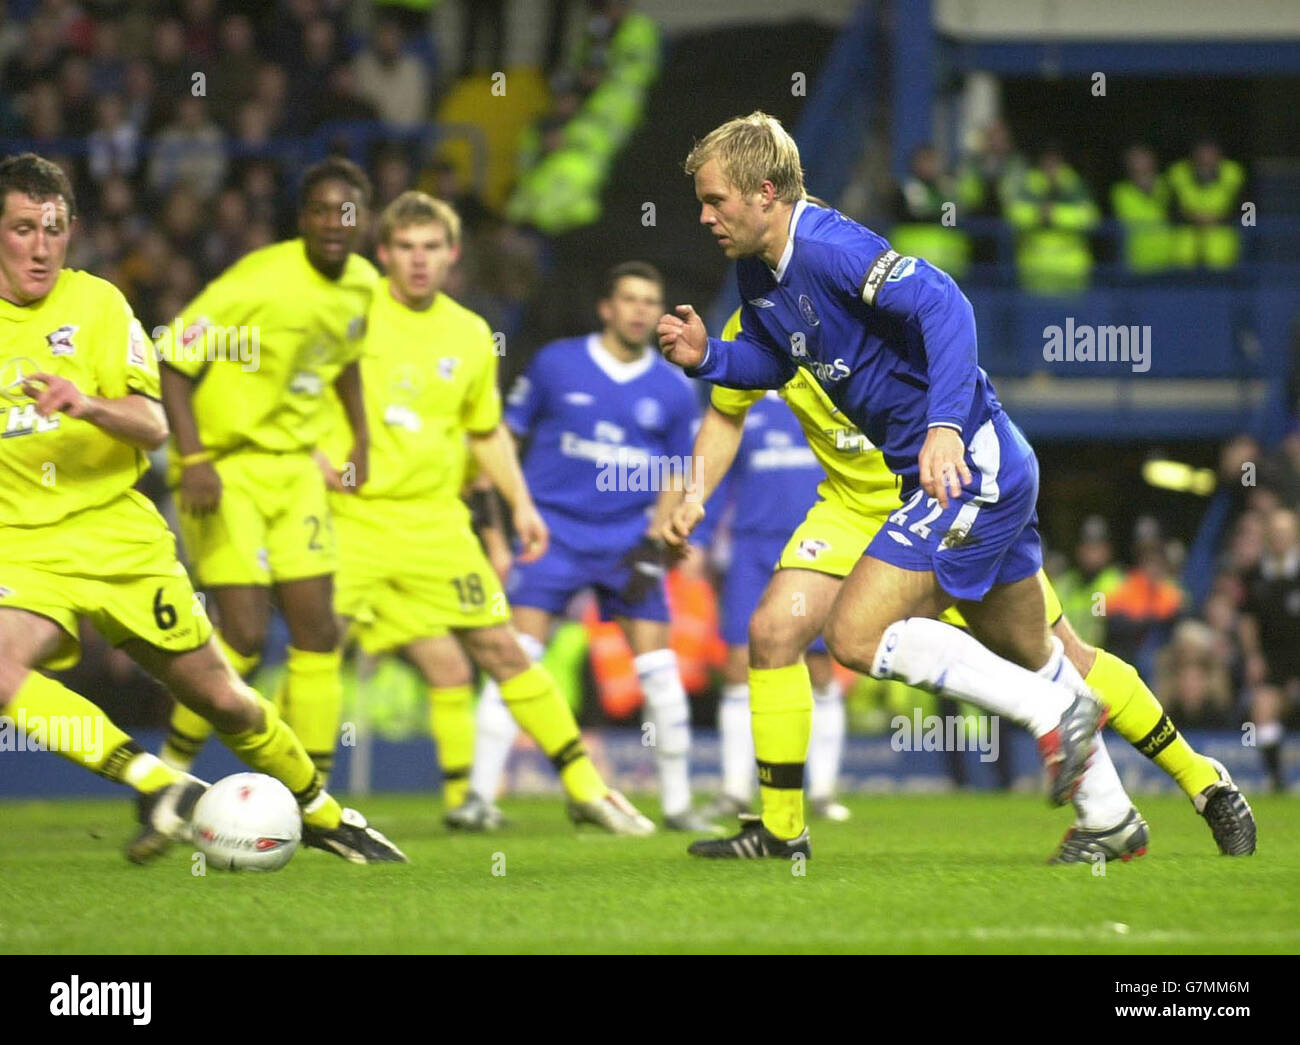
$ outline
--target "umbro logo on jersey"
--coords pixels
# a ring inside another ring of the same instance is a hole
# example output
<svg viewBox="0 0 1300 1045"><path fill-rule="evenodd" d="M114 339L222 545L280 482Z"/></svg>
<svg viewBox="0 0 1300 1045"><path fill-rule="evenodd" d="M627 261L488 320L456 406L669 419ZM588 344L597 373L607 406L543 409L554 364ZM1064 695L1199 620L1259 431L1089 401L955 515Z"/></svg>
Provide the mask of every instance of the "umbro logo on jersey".
<svg viewBox="0 0 1300 1045"><path fill-rule="evenodd" d="M749 299L748 303L757 308L764 309L774 308L776 303L764 297L759 297L754 299Z"/></svg>
<svg viewBox="0 0 1300 1045"><path fill-rule="evenodd" d="M595 401L595 397L589 393L583 392L570 392L565 394L564 399L567 403L577 406L587 406L592 405Z"/></svg>
<svg viewBox="0 0 1300 1045"><path fill-rule="evenodd" d="M74 334L79 330L79 325L64 325L45 335L53 356L72 356L75 352L75 346L72 340Z"/></svg>
<svg viewBox="0 0 1300 1045"><path fill-rule="evenodd" d="M346 338L349 340L355 340L360 338L365 334L367 322L365 315L360 315L350 321L346 330Z"/></svg>
<svg viewBox="0 0 1300 1045"><path fill-rule="evenodd" d="M14 589L0 585L0 598L5 598L14 594Z"/></svg>
<svg viewBox="0 0 1300 1045"><path fill-rule="evenodd" d="M907 547L913 547L913 542L905 536L893 530L887 530L888 535L898 543Z"/></svg>
<svg viewBox="0 0 1300 1045"><path fill-rule="evenodd" d="M456 368L460 361L458 357L443 357L438 360L438 371L440 378L446 381L451 381L454 376Z"/></svg>

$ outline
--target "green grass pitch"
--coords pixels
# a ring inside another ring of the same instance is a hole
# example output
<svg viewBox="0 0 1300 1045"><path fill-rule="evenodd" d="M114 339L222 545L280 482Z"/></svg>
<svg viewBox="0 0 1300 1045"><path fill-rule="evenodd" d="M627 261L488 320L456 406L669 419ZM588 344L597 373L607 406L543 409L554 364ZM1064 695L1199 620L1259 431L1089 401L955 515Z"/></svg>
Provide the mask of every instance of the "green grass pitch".
<svg viewBox="0 0 1300 1045"><path fill-rule="evenodd" d="M844 952L1215 953L1300 951L1300 803L1283 798L1255 797L1261 849L1253 858L1220 858L1204 824L1181 798L1145 796L1139 803L1152 828L1151 852L1131 864L1111 864L1103 877L1088 866L1049 868L1042 863L1069 822L1069 814L1028 795L854 796L850 823L813 825L813 857L800 877L787 862L710 862L686 857L684 836L662 833L647 839L620 839L571 828L554 798L506 801L513 827L489 837L448 835L435 797L380 795L356 804L412 858L409 866L354 867L319 851L302 851L277 874L192 873L191 847L180 847L148 869L127 865L120 850L131 829L128 801L0 802L0 953Z"/></svg>

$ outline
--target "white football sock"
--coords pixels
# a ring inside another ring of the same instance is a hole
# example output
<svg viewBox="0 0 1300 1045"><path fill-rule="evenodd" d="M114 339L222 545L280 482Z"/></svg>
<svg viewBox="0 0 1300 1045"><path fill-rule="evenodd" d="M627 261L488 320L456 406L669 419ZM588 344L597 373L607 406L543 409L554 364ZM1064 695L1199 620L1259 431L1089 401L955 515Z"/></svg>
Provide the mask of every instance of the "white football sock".
<svg viewBox="0 0 1300 1045"><path fill-rule="evenodd" d="M846 716L841 685L833 679L827 686L813 688L813 719L807 763L809 799L824 800L832 798L836 792L846 728Z"/></svg>
<svg viewBox="0 0 1300 1045"><path fill-rule="evenodd" d="M722 773L722 791L725 795L747 802L752 799L755 777L755 752L752 734L748 683L724 685L719 706L719 721Z"/></svg>
<svg viewBox="0 0 1300 1045"><path fill-rule="evenodd" d="M1077 813L1076 822L1079 826L1093 830L1105 830L1117 826L1128 814L1133 805L1122 784L1102 737L1098 735L1093 749L1091 762L1081 779L1073 801ZM1051 636L1052 655L1040 674L1055 677L1075 694L1094 696L1074 666L1064 654L1063 645L1057 637Z"/></svg>
<svg viewBox="0 0 1300 1045"><path fill-rule="evenodd" d="M1026 727L1037 739L1056 727L1075 695L1063 684L1052 682L993 653L960 629L936 620L914 617L894 622L886 629L872 662L871 675L877 678L898 678L912 685L929 686L955 698L964 699Z"/></svg>
<svg viewBox="0 0 1300 1045"><path fill-rule="evenodd" d="M489 802L494 802L500 794L507 762L515 740L519 732L519 727L502 698L498 684L489 677L482 689L476 716L476 731L474 759L470 779L470 789ZM519 642L532 661L539 662L544 654L544 646L530 635L519 633Z"/></svg>
<svg viewBox="0 0 1300 1045"><path fill-rule="evenodd" d="M659 649L635 657L634 664L645 698L647 718L654 727L654 750L661 781L661 802L665 816L675 816L688 811L691 805L689 777L690 720L686 693L682 684L675 654L671 649Z"/></svg>

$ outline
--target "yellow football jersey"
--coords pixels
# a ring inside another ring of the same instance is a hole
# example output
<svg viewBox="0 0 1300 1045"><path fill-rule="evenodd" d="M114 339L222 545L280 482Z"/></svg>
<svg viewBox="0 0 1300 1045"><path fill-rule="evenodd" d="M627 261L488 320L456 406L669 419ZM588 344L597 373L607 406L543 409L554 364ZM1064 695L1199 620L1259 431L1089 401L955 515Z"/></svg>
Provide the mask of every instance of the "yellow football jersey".
<svg viewBox="0 0 1300 1045"><path fill-rule="evenodd" d="M46 372L71 380L84 394L112 399L138 393L158 400L159 382L155 353L122 293L109 282L82 271L64 269L50 293L37 304L22 307L0 299L0 423L0 526L49 526L82 509L107 504L132 486L149 465L145 454L87 422L59 413L44 420L36 413L34 402L22 395L18 381L19 373Z"/></svg>
<svg viewBox="0 0 1300 1045"><path fill-rule="evenodd" d="M798 420L811 448L828 476L817 488L821 497L828 500L837 500L853 511L870 515L888 513L899 506L899 487L897 478L888 468L881 452L867 438L833 403L813 376L801 368L793 379L780 389L779 393ZM730 415L742 414L766 393L762 390L742 390L713 386L711 404L721 412ZM734 340L741 329L741 313L738 308L729 320L722 335L724 340Z"/></svg>
<svg viewBox="0 0 1300 1045"><path fill-rule="evenodd" d="M359 356L366 314L378 275L366 258L351 254L340 279L331 282L310 264L301 238L265 247L244 257L207 286L169 326L154 332L161 362L195 379L194 410L203 446L220 454L245 447L276 452L308 451L319 443L329 424L328 394L342 369Z"/></svg>
<svg viewBox="0 0 1300 1045"><path fill-rule="evenodd" d="M393 299L387 281L380 281L372 298L361 356L362 383L370 434L369 479L358 491L361 499L425 500L443 498L458 502L465 477L467 452L466 433L488 433L496 427L502 416L497 381L497 359L492 332L484 319L441 292L428 310L418 313ZM341 463L350 448L350 434L342 408L335 397L332 426L325 448L332 462Z"/></svg>

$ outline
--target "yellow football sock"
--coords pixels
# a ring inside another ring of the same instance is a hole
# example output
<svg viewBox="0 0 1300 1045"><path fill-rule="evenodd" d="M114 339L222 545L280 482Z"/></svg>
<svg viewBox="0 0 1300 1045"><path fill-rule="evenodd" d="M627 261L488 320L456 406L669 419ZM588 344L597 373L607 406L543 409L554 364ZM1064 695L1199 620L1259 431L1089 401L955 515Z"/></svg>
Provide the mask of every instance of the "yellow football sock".
<svg viewBox="0 0 1300 1045"><path fill-rule="evenodd" d="M774 669L750 668L748 674L752 725L764 826L780 839L793 839L804 830L803 800L804 770L812 728L813 701L811 681L805 664L801 663Z"/></svg>
<svg viewBox="0 0 1300 1045"><path fill-rule="evenodd" d="M250 689L247 694L262 708L264 718L263 727L235 734L218 734L220 740L251 768L279 780L293 793L300 806L309 806L323 793L324 781L309 757L300 740L282 719L272 703ZM338 805L327 796L325 817L329 815L328 804Z"/></svg>
<svg viewBox="0 0 1300 1045"><path fill-rule="evenodd" d="M211 724L203 717L177 702L170 717L168 734L161 749L160 756L165 763L181 771L189 770L202 747L214 730ZM254 673L260 661L260 654L249 656L240 653L229 646L218 631L214 636L217 646L241 678L247 679Z"/></svg>
<svg viewBox="0 0 1300 1045"><path fill-rule="evenodd" d="M1178 785L1189 797L1193 797L1219 779L1217 771L1208 758L1196 752L1181 735L1157 699L1132 666L1109 652L1098 648L1096 661L1084 680L1110 710L1109 724L1126 740L1173 778Z"/></svg>
<svg viewBox="0 0 1300 1045"><path fill-rule="evenodd" d="M125 784L147 794L179 780L180 774L143 750L131 737L111 722L99 707L60 683L31 670L3 711L23 732L27 746L54 751L70 761L79 764L108 779Z"/></svg>
<svg viewBox="0 0 1300 1045"><path fill-rule="evenodd" d="M430 687L431 728L443 781L443 797L446 808L455 809L464 802L469 790L469 777L472 766L475 736L475 719L472 705L473 689L468 685L449 687Z"/></svg>
<svg viewBox="0 0 1300 1045"><path fill-rule="evenodd" d="M560 693L553 678L543 666L535 663L522 672L499 684L502 698L521 728L533 738L550 759L570 797L579 802L596 801L604 797L608 789L586 752L573 714Z"/></svg>
<svg viewBox="0 0 1300 1045"><path fill-rule="evenodd" d="M314 652L289 647L287 660L288 696L285 718L302 743L322 777L327 780L331 770L337 741L342 703L342 684L340 674L342 655L340 651Z"/></svg>

